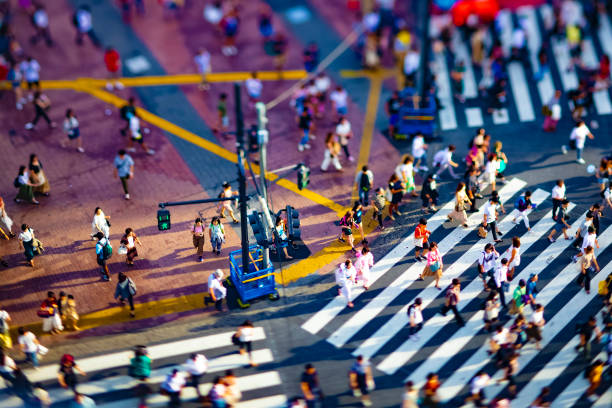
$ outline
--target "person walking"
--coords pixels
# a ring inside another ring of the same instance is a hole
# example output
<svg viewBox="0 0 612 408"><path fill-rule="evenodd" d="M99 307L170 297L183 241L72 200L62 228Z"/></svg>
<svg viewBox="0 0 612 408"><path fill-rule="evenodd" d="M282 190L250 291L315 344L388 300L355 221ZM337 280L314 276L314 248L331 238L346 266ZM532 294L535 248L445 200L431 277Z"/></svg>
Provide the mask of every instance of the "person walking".
<svg viewBox="0 0 612 408"><path fill-rule="evenodd" d="M445 317L449 310L452 310L456 320L457 324L461 327L465 326L465 323L458 310L457 305L460 300L460 280L454 277L451 284L448 288L445 295L445 303L441 310L441 314Z"/></svg>
<svg viewBox="0 0 612 408"><path fill-rule="evenodd" d="M422 401L422 406L425 407L435 408L439 407L439 398L437 392L441 385L438 375L434 373L428 373L426 377L426 381L422 389L423 400Z"/></svg>
<svg viewBox="0 0 612 408"><path fill-rule="evenodd" d="M123 237L121 238L120 243L126 250L126 263L129 267L134 265L134 260L138 255L136 244L143 246L137 235L135 233L132 228L127 228Z"/></svg>
<svg viewBox="0 0 612 408"><path fill-rule="evenodd" d="M535 340L536 344L536 349L541 350L540 343L542 339L542 328L546 322L544 318L544 306L540 304L536 304L534 308L534 312L531 317L527 331L528 340Z"/></svg>
<svg viewBox="0 0 612 408"><path fill-rule="evenodd" d="M198 89L202 91L210 89L210 86L208 82L207 77L212 71L211 66L211 55L207 50L203 48L199 48L197 53L194 58L195 63L199 74L201 75L202 79L201 83L198 85Z"/></svg>
<svg viewBox="0 0 612 408"><path fill-rule="evenodd" d="M314 366L309 362L305 367L304 371L301 376L300 386L302 391L303 396L306 402L306 408L316 408L317 402L323 403L324 395L320 386L318 374Z"/></svg>
<svg viewBox="0 0 612 408"><path fill-rule="evenodd" d="M234 223L240 222L236 218L234 214L233 208L231 204L231 200L226 200L221 203L219 218L225 218L225 210L227 210ZM232 198L238 195L238 192L233 192L231 186L228 182L224 182L222 186L224 190L220 193L219 198Z"/></svg>
<svg viewBox="0 0 612 408"><path fill-rule="evenodd" d="M108 80L105 86L107 90L112 91L114 87L118 90L124 89L124 85L119 80L121 73L121 60L119 52L113 47L109 45L106 49L104 53L104 61L106 69L108 73Z"/></svg>
<svg viewBox="0 0 612 408"><path fill-rule="evenodd" d="M494 275L494 279L495 289L499 295L502 307L504 310L507 306L505 299L505 292L509 289L508 276L507 278L508 270L508 261L506 258L502 258L500 264L495 266Z"/></svg>
<svg viewBox="0 0 612 408"><path fill-rule="evenodd" d="M340 219L339 224L341 228L341 236L337 239L341 242L347 242L350 246L352 251L356 254L356 250L354 244L353 230L356 226L354 218L354 214L352 210L348 210L342 218Z"/></svg>
<svg viewBox="0 0 612 408"><path fill-rule="evenodd" d="M298 118L298 128L302 131L302 136L297 147L300 152L304 151L306 149L310 149L311 147L309 143L310 138L315 138L310 135L313 125L313 119L308 109L305 107Z"/></svg>
<svg viewBox="0 0 612 408"><path fill-rule="evenodd" d="M488 183L491 187L493 191L496 191L496 181L500 166L500 162L497 157L496 153L489 153L487 157L487 161L484 170L485 171L481 174L479 182L484 183Z"/></svg>
<svg viewBox="0 0 612 408"><path fill-rule="evenodd" d="M383 214L387 201L384 188L378 188L373 199L374 210L371 222L375 219L377 220L379 224L378 228L382 231L385 228L383 224Z"/></svg>
<svg viewBox="0 0 612 408"><path fill-rule="evenodd" d="M602 332L598 329L595 315L590 317L587 322L583 324L578 327L579 340L579 344L574 348L578 353L582 348L585 359L590 360L591 340L594 334L597 341L599 342L602 336Z"/></svg>
<svg viewBox="0 0 612 408"><path fill-rule="evenodd" d="M208 306L208 303L214 303L217 311L222 312L223 308L222 303L227 294L227 290L223 284L224 273L220 269L216 269L214 272L209 275L208 282L208 292L211 297L205 296L205 306Z"/></svg>
<svg viewBox="0 0 612 408"><path fill-rule="evenodd" d="M63 149L70 144L76 144L76 151L83 153L85 151L82 146L82 142L80 133L80 129L78 120L73 110L69 108L66 112L64 121L63 125L63 129L66 134L68 139L67 142L62 142L61 145Z"/></svg>
<svg viewBox="0 0 612 408"><path fill-rule="evenodd" d="M431 211L437 211L436 207L438 204L439 193L437 189L436 175L429 174L423 183L421 191L422 207L423 211L427 213Z"/></svg>
<svg viewBox="0 0 612 408"><path fill-rule="evenodd" d="M428 146L425 142L423 134L418 133L414 136L411 148L411 152L414 159L414 168L421 171L425 172L429 170L427 166L427 152Z"/></svg>
<svg viewBox="0 0 612 408"><path fill-rule="evenodd" d="M236 333L235 332L235 337L238 339L239 351L241 355L248 355L250 367L256 367L258 364L254 361L252 353L252 342L255 337L255 330L253 324L250 320L245 320L239 327Z"/></svg>
<svg viewBox="0 0 612 408"><path fill-rule="evenodd" d="M181 401L180 394L182 389L186 383L185 379L182 373L180 373L178 369L175 368L168 374L163 382L160 387L162 394L167 395L170 399L169 403L169 407L177 407L181 406Z"/></svg>
<svg viewBox="0 0 612 408"><path fill-rule="evenodd" d="M362 355L358 355L349 372L350 386L355 397L360 398L362 405L366 407L373 406L369 396L370 391L373 390L374 385L374 381L370 363Z"/></svg>
<svg viewBox="0 0 612 408"><path fill-rule="evenodd" d="M426 256L429 249L428 239L432 231L427 230L427 218L422 217L419 222L415 229L414 235L415 255L415 261L419 262L428 260ZM420 256L422 252L423 256Z"/></svg>
<svg viewBox="0 0 612 408"><path fill-rule="evenodd" d="M128 188L128 180L134 177L134 162L130 155L128 155L124 149L120 149L117 155L114 160L115 173L115 177L120 179L123 188L125 200L129 200L130 196Z"/></svg>
<svg viewBox="0 0 612 408"><path fill-rule="evenodd" d="M97 406L94 400L91 398L81 393L75 392L74 399L71 401L70 408L94 408Z"/></svg>
<svg viewBox="0 0 612 408"><path fill-rule="evenodd" d="M34 94L34 98L33 103L35 110L35 116L33 120L25 124L25 130L34 130L36 125L38 121L41 117L47 122L49 129L53 129L57 126L55 122L51 121L47 113L50 109L51 105L50 99L44 94L40 91L36 91Z"/></svg>
<svg viewBox="0 0 612 408"><path fill-rule="evenodd" d="M197 394L200 399L202 396L199 387L201 379L204 376L208 369L208 361L206 357L202 354L196 353L192 353L183 365L186 371L189 375L189 385L195 388Z"/></svg>
<svg viewBox="0 0 612 408"><path fill-rule="evenodd" d="M75 38L76 44L80 46L83 45L83 37L87 35L90 39L93 45L99 48L101 45L100 41L95 33L93 29L93 19L90 7L87 5L81 5L76 11L73 16L72 22L76 30L76 36Z"/></svg>
<svg viewBox="0 0 612 408"><path fill-rule="evenodd" d="M128 369L128 373L130 377L134 378L140 381L147 381L151 374L151 369L152 359L148 356L146 346L136 346L134 350L134 357L130 359L130 365Z"/></svg>
<svg viewBox="0 0 612 408"><path fill-rule="evenodd" d="M489 291L490 289L487 284L487 277L490 271L494 270L496 265L496 261L500 256L492 243L487 243L484 248L479 257L477 261L477 266L479 277L482 279L485 291Z"/></svg>
<svg viewBox="0 0 612 408"><path fill-rule="evenodd" d="M227 398L228 390L225 382L222 377L218 376L213 379L213 384L208 396L212 404L212 408L225 408L228 403Z"/></svg>
<svg viewBox="0 0 612 408"><path fill-rule="evenodd" d="M91 235L93 239L95 239L95 235L99 232L103 234L105 238L110 238L110 216L106 215L100 207L96 207L94 211L94 216L92 222L92 233Z"/></svg>
<svg viewBox="0 0 612 408"><path fill-rule="evenodd" d="M590 131L583 120L579 120L573 129L570 135L570 139L569 146L576 149L577 155L576 162L580 164L585 164L585 160L582 158L582 154L587 136L590 139L594 139L594 135ZM563 154L567 154L568 150L567 146L563 145L561 148Z"/></svg>
<svg viewBox="0 0 612 408"><path fill-rule="evenodd" d="M426 265L424 269L417 279L417 281L423 281L425 277L434 276L435 278L435 287L440 291L439 281L442 276L443 270L443 266L442 257L440 253L438 248L437 243L432 241L429 245L429 250L427 254Z"/></svg>
<svg viewBox="0 0 612 408"><path fill-rule="evenodd" d="M143 134L140 123L140 120L136 114L128 113L127 117L129 121L129 125L130 137L129 137L126 150L129 152L135 152L136 150L133 146L134 143L139 144L144 151L149 155L155 155L155 150L151 149L145 144Z"/></svg>
<svg viewBox="0 0 612 408"><path fill-rule="evenodd" d="M222 380L226 388L225 397L226 402L230 407L235 406L241 401L242 395L238 385L237 378L232 369L225 370L225 374Z"/></svg>
<svg viewBox="0 0 612 408"><path fill-rule="evenodd" d="M49 196L50 186L48 179L43 171L43 165L39 160L37 154L31 154L28 169L29 167L30 173L30 180L35 186L33 190L35 194L40 194L44 196Z"/></svg>
<svg viewBox="0 0 612 408"><path fill-rule="evenodd" d="M596 237L596 232L594 226L589 226L587 231L589 232L584 236L580 252L572 257L572 260L575 264L581 256L585 253L585 249L590 245L594 250L595 248L600 249L599 243Z"/></svg>
<svg viewBox="0 0 612 408"><path fill-rule="evenodd" d="M26 201L35 205L41 204L35 199L34 192L34 188L38 186L32 182L29 176L26 166L20 166L18 174L14 181L14 186L19 189L14 201L18 203Z"/></svg>
<svg viewBox="0 0 612 408"><path fill-rule="evenodd" d="M489 375L483 370L480 370L472 379L470 382L470 395L466 399L464 403L471 402L477 407L485 407L488 405L485 404L486 396L484 392L484 388L490 383L491 379Z"/></svg>
<svg viewBox="0 0 612 408"><path fill-rule="evenodd" d="M0 350L5 349L12 349L12 339L11 339L9 323L11 322L11 317L7 311L0 308ZM0 359L0 367L2 362Z"/></svg>
<svg viewBox="0 0 612 408"><path fill-rule="evenodd" d="M454 220L458 221L464 228L468 228L467 219L466 208L471 205L472 205L472 201L468 197L466 190L466 186L464 182L459 182L456 189L455 194L455 203L454 210L447 217L448 222L452 222Z"/></svg>
<svg viewBox="0 0 612 408"><path fill-rule="evenodd" d="M552 213L553 220L557 220L557 212L561 207L564 200L566 200L566 188L563 180L559 178L556 183L552 190L551 196L552 198L552 207L553 205Z"/></svg>
<svg viewBox="0 0 612 408"><path fill-rule="evenodd" d="M4 347L0 347L0 377L3 378L7 389L11 385L14 379L14 372L17 367L14 360L6 354Z"/></svg>
<svg viewBox="0 0 612 408"><path fill-rule="evenodd" d="M217 255L221 255L221 248L226 239L225 236L225 231L222 223L219 217L215 216L214 215L209 226L209 237L212 247L212 252Z"/></svg>
<svg viewBox="0 0 612 408"><path fill-rule="evenodd" d="M372 171L368 167L367 165L364 165L361 170L357 175L355 179L355 182L357 186L359 201L363 206L367 208L370 203L370 190L372 189L374 178Z"/></svg>
<svg viewBox="0 0 612 408"><path fill-rule="evenodd" d="M490 291L487 298L485 302L485 307L483 316L484 324L484 328L486 332L491 332L498 323L499 319L499 314L501 305L498 299L497 291Z"/></svg>
<svg viewBox="0 0 612 408"><path fill-rule="evenodd" d="M95 248L97 263L100 267L100 272L104 281L110 282L111 280L110 274L107 262L112 255L112 247L108 238L104 236L103 232L99 232L94 235L94 237L97 241Z"/></svg>
<svg viewBox="0 0 612 408"><path fill-rule="evenodd" d="M585 288L587 294L590 294L590 283L592 278L600 269L595 256L593 247L589 245L584 249L584 254L581 259L580 272L577 280L577 284Z"/></svg>
<svg viewBox="0 0 612 408"><path fill-rule="evenodd" d="M23 110L23 106L27 103L27 99L24 96L24 91L22 87L23 74L19 67L16 63L10 63L9 70L7 74L6 80L10 82L15 98L15 105L17 110L19 111Z"/></svg>
<svg viewBox="0 0 612 408"><path fill-rule="evenodd" d="M21 228L21 232L18 237L19 244L21 249L23 249L25 258L29 265L29 266L34 267L34 257L40 255L42 251L39 246L40 241L37 240L34 234L34 230L27 224L22 224Z"/></svg>
<svg viewBox="0 0 612 408"><path fill-rule="evenodd" d="M36 93L40 91L40 73L41 67L37 60L30 56L27 56L19 65L19 70L23 78L26 82L28 91L28 100L33 102L34 98L32 91L33 89Z"/></svg>
<svg viewBox="0 0 612 408"><path fill-rule="evenodd" d="M452 160L453 153L456 149L455 145L450 145L444 149L439 151L434 155L433 162L434 167L438 168L436 175L440 176L447 169L453 179L459 179L460 177L454 173L453 168L457 168L459 165Z"/></svg>
<svg viewBox="0 0 612 408"><path fill-rule="evenodd" d="M389 206L389 219L395 220L394 215L393 217L394 212L398 215L402 215L402 212L399 211L399 205L403 197L404 188L401 181L395 172L390 177L388 184L388 189L390 193L391 202Z"/></svg>
<svg viewBox="0 0 612 408"><path fill-rule="evenodd" d="M347 301L347 305L350 309L354 306L351 299L352 297L352 287L355 283L357 271L350 259L347 259L336 268L335 275L335 280L337 285L339 286L338 291L338 295L344 296Z"/></svg>
<svg viewBox="0 0 612 408"><path fill-rule="evenodd" d="M64 328L62 324L60 312L57 299L53 291L48 291L46 299L41 304L37 313L39 317L43 318L42 330L46 333L57 334L61 332Z"/></svg>
<svg viewBox="0 0 612 408"><path fill-rule="evenodd" d="M560 229L564 236L565 240L571 240L572 238L568 236L567 231L570 227L567 221L568 218L567 213L567 209L569 205L569 201L566 199L564 199L558 211L556 222L556 226L552 229L547 238L548 238L549 242L553 243L556 239L554 238L557 232L557 229Z"/></svg>
<svg viewBox="0 0 612 408"><path fill-rule="evenodd" d="M560 90L556 90L554 94L547 104L542 107L545 118L543 125L543 130L546 132L554 132L561 117L561 113L562 109L560 104L561 92Z"/></svg>
<svg viewBox="0 0 612 408"><path fill-rule="evenodd" d="M371 275L370 269L374 264L374 260L373 255L367 246L364 243L362 250L356 254L358 259L355 262L355 267L357 272L356 277L356 281L361 281L365 290L369 290Z"/></svg>
<svg viewBox="0 0 612 408"><path fill-rule="evenodd" d="M334 133L328 132L325 141L325 146L324 159L321 165L321 171L326 172L328 168L330 163L333 164L334 168L338 171L342 171L342 167L339 161L340 148L341 148L339 143L336 139Z"/></svg>
<svg viewBox="0 0 612 408"><path fill-rule="evenodd" d="M135 97L129 97L127 104L122 106L119 111L119 115L122 120L126 122L124 127L119 132L124 136L126 136L129 129L130 123L130 118L129 120L130 115L136 115Z"/></svg>
<svg viewBox="0 0 612 408"><path fill-rule="evenodd" d="M417 333L422 329L423 325L422 306L422 298L418 297L413 301L415 302L408 307L407 312L409 319L409 339L417 342L420 338Z"/></svg>
<svg viewBox="0 0 612 408"><path fill-rule="evenodd" d="M78 379L77 374L84 376L87 374L77 365L73 356L69 354L64 354L60 360L60 368L58 374L58 381L61 387L66 389L70 388L76 395L77 393L76 388L78 384Z"/></svg>
<svg viewBox="0 0 612 408"><path fill-rule="evenodd" d="M419 399L418 390L414 385L413 381L407 381L404 385L404 393L402 399L402 403L401 408L418 408L418 403Z"/></svg>
<svg viewBox="0 0 612 408"><path fill-rule="evenodd" d="M199 217L195 219L194 224L191 228L193 246L197 249L198 262L203 262L203 249L205 241L205 227L202 219Z"/></svg>
<svg viewBox="0 0 612 408"><path fill-rule="evenodd" d="M354 203L352 210L354 225L360 231L361 241L364 245L368 243L367 239L365 238L363 226L363 205L358 201Z"/></svg>
<svg viewBox="0 0 612 408"><path fill-rule="evenodd" d="M414 180L414 174L415 172L413 164L414 160L412 156L406 155L402 161L402 163L396 167L395 172L402 183L404 188L404 193L410 193L412 197L419 197L415 190L416 186Z"/></svg>
<svg viewBox="0 0 612 408"><path fill-rule="evenodd" d="M80 329L78 325L79 316L76 307L76 305L73 294L67 294L66 306L62 309L64 314L65 320L65 325L68 330L79 331Z"/></svg>
<svg viewBox="0 0 612 408"><path fill-rule="evenodd" d="M19 346L20 351L26 356L26 361L31 363L33 367L39 367L38 356L38 352L40 344L35 334L23 327L18 327L18 337L17 342Z"/></svg>
<svg viewBox="0 0 612 408"><path fill-rule="evenodd" d="M498 238L497 234L498 232L496 223L497 219L497 206L499 203L498 197L492 196L487 203L483 206L483 220L482 224L486 229L491 231L493 236L494 242L497 243L502 242L502 240Z"/></svg>
<svg viewBox="0 0 612 408"><path fill-rule="evenodd" d="M601 359L597 359L587 368L587 372L585 374L588 380L589 384L585 394L587 398L590 402L595 402L601 397L595 393L599 387L601 383L604 367L604 363Z"/></svg>
<svg viewBox="0 0 612 408"><path fill-rule="evenodd" d="M523 220L528 231L532 231L531 230L529 222L527 215L527 209L535 209L536 205L531 202L531 195L533 194L528 189L525 193L518 198L515 204L515 207L518 211L518 215L514 217L512 221L515 225L521 222L516 220L520 217Z"/></svg>
<svg viewBox="0 0 612 408"><path fill-rule="evenodd" d="M118 282L115 289L114 298L120 302L121 306L125 306L125 300L127 300L129 304L130 308L130 317L135 317L134 299L133 298L136 294L137 290L136 286L132 279L128 277L121 271L118 276Z"/></svg>
<svg viewBox="0 0 612 408"><path fill-rule="evenodd" d="M351 155L348 148L349 140L353 137L353 133L350 122L348 120L345 116L341 116L337 124L335 129L335 133L338 137L340 145L346 156L349 162L353 162L355 159Z"/></svg>
<svg viewBox="0 0 612 408"><path fill-rule="evenodd" d="M529 303L535 312L537 293L538 295L539 291L537 287L537 283L539 278L537 274L531 273L526 284L526 289L527 303Z"/></svg>
<svg viewBox="0 0 612 408"><path fill-rule="evenodd" d="M12 231L12 227L14 223L7 213L5 203L1 196L0 199L0 233L5 236L6 239L9 239L15 237L15 235Z"/></svg>
<svg viewBox="0 0 612 408"><path fill-rule="evenodd" d="M504 258L508 259L508 280L512 280L515 274L515 267L520 265L520 245L521 245L519 237L516 236L512 238L512 245L508 248L504 254Z"/></svg>
<svg viewBox="0 0 612 408"><path fill-rule="evenodd" d="M509 313L513 315L517 314L522 315L523 313L523 309L525 305L526 297L526 283L522 278L518 285L515 289L513 293L512 299L512 303L510 308Z"/></svg>
<svg viewBox="0 0 612 408"><path fill-rule="evenodd" d="M339 119L347 115L348 109L348 93L339 84L330 94L329 98L331 102L333 111L334 111Z"/></svg>

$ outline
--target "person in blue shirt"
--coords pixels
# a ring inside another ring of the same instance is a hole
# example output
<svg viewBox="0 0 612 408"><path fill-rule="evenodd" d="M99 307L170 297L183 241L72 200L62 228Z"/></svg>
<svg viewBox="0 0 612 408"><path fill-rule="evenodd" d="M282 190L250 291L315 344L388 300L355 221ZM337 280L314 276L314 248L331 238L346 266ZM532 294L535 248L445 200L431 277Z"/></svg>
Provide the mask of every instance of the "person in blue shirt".
<svg viewBox="0 0 612 408"><path fill-rule="evenodd" d="M529 275L529 279L526 285L526 295L530 298L529 303L530 303L533 310L535 311L536 305L536 300L535 302L538 292L539 292L537 288L538 276L538 275L533 273Z"/></svg>
<svg viewBox="0 0 612 408"><path fill-rule="evenodd" d="M101 269L102 279L105 281L111 281L110 275L107 263L107 259L111 256L106 254L104 249L107 245L110 246L110 243L101 231L97 233L93 237L99 240L98 241L95 246L97 262Z"/></svg>
<svg viewBox="0 0 612 408"><path fill-rule="evenodd" d="M134 162L132 158L128 155L124 149L120 149L118 153L114 160L115 172L115 177L119 178L121 181L125 196L126 201L130 199L130 196L128 188L128 179L133 178L134 168Z"/></svg>

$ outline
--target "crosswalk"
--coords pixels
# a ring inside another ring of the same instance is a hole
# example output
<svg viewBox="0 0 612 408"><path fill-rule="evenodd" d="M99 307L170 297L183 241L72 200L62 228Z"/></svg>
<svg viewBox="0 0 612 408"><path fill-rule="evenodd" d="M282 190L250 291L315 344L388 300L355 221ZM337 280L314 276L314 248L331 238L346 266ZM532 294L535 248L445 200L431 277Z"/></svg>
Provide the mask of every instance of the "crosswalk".
<svg viewBox="0 0 612 408"><path fill-rule="evenodd" d="M514 11L502 10L498 13L497 22L499 29L499 38L506 58L510 54L513 27L518 23L525 29L528 55L526 63L515 61L506 63L508 98L506 105L491 116L487 112L487 98L480 98L478 86L485 77L483 70L475 68L472 63L469 37L462 35L459 30L455 30L451 38L450 50L435 50L432 55L437 89L437 95L441 105L437 116L441 131L451 130L466 126L470 128L514 123L515 118L520 122L533 122L539 119L537 113L541 107L549 102L557 88L566 92L577 88L579 80L575 69L571 69L571 59L566 38L547 37L544 21L553 18L552 9L548 4L536 8L531 6L523 6ZM596 69L603 54L612 55L612 24L608 14L601 14L598 30L587 28L582 46L581 62L587 67ZM465 67L463 83L463 96L466 102L462 103L453 96L450 75L453 64L462 61ZM609 89L600 89L593 94L593 103L597 115L612 115L612 99ZM545 72L536 80L533 75L540 71L538 56L542 46L548 44L549 70ZM566 104L563 108L563 116L569 116L570 106Z"/></svg>
<svg viewBox="0 0 612 408"><path fill-rule="evenodd" d="M158 393L159 386L173 369L183 370L182 365L192 353L203 353L208 359L208 369L200 386L201 395L206 395L212 387L211 381L215 376L224 374L226 370L233 370L237 377L237 385L242 394L242 401L235 406L241 408L284 408L288 400L281 391L281 377L277 371L264 368L275 360L269 348L258 348L259 344L266 339L264 330L258 327L254 330L252 359L257 365L256 369L248 367L248 357L237 353L236 347L232 345L231 337L234 332L225 332L161 344L148 347L149 355L153 361L153 368L147 383L154 391L147 400L148 407L160 407L168 405L168 397ZM87 380L80 380L76 390L95 399L98 407L111 408L138 407L139 399L134 397L134 389L140 382L127 375L127 367L133 355L133 351L122 351L88 358L76 359L80 368L87 373ZM58 364L50 364L41 367L37 370L26 370L26 374L31 381L42 383L49 393L53 406L60 406L69 402L75 396L71 390L60 388L57 382ZM14 396L8 396L7 391L0 391L1 408L23 408L23 400ZM195 400L198 395L194 387L185 387L181 394L181 399L186 402Z"/></svg>
<svg viewBox="0 0 612 408"><path fill-rule="evenodd" d="M482 219L483 206L468 218L469 228L439 229L454 203L448 202L428 220L428 228L432 230L431 240L436 241L444 262L444 272L440 284L444 289L454 277L462 280L461 299L457 307L467 323L464 327L456 326L452 315L442 316L438 311L445 292L435 289L432 281L416 282L425 263L414 262L409 254L414 248L411 234L373 266L375 282L367 291L355 289L352 310L346 309L346 300L340 296L332 298L301 325L303 329L324 338L334 346L371 359L379 375L395 375L399 384L409 380L421 387L428 373L437 371L443 383L438 392L441 400L453 406L466 395L468 382L483 368L495 380L500 380L503 373L494 366L488 353L488 335L483 332L483 316L484 288L475 266L484 245L492 240L490 235L483 239L477 237L474 230ZM554 243L549 243L547 236L556 223L552 218L549 193L542 188L534 188L531 201L538 206L528 214L532 231L513 221L518 211L514 209L500 217L498 224L504 242L496 247L502 256L509 246L509 238L517 235L520 239L521 265L517 267L510 289L511 294L520 279L528 280L532 273L539 276L537 301L545 307L546 324L543 329L542 353L529 344L519 355L519 403L511 405L518 407L528 406L542 387L549 385L569 367L583 364L573 350L576 340L570 336L577 321L584 321L603 307L597 294L597 286L612 270L612 226L607 226L598 238L600 247L595 251L602 270L592 279L590 295L574 283L580 268L569 259L574 252L570 247L571 240L564 240L562 233ZM421 297L425 322L417 338L408 338L408 307L416 297ZM514 177L499 189L500 199L507 209L528 186L526 182ZM585 379L575 379L563 390L556 390L553 396L561 401L576 402L586 390ZM571 227L567 233L572 237L585 218L586 210L571 203L568 209ZM486 388L488 398L504 393L507 383L494 383ZM600 399L608 401L610 391L605 390ZM526 307L524 312L528 320L532 311ZM557 406L570 407L573 403L564 403ZM513 319L504 323L507 328L513 323ZM565 345L557 346L563 340Z"/></svg>

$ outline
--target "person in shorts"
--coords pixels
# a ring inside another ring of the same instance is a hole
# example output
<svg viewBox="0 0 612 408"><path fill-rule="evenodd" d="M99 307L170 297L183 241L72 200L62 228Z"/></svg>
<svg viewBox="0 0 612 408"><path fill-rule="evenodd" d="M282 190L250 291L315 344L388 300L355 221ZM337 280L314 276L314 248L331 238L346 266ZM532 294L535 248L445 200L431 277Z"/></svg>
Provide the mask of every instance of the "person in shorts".
<svg viewBox="0 0 612 408"><path fill-rule="evenodd" d="M426 261L426 255L429 249L428 238L431 233L426 227L427 223L427 218L420 218L419 223L415 229L414 235L415 243L415 261ZM422 252L423 256L420 256Z"/></svg>
<svg viewBox="0 0 612 408"><path fill-rule="evenodd" d="M129 121L130 138L128 141L128 147L125 149L130 152L135 152L136 149L132 146L135 143L139 144L148 155L156 154L154 150L149 148L144 142L142 131L139 118L134 114L128 113L127 117Z"/></svg>

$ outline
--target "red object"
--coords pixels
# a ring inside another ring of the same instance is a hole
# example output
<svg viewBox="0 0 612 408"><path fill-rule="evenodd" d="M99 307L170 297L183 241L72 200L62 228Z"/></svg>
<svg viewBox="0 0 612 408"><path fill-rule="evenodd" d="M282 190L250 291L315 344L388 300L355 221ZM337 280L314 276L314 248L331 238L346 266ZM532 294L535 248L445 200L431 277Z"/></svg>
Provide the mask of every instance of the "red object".
<svg viewBox="0 0 612 408"><path fill-rule="evenodd" d="M471 0L461 0L453 5L451 11L453 22L456 26L462 26L466 23L469 16L473 11L473 5Z"/></svg>
<svg viewBox="0 0 612 408"><path fill-rule="evenodd" d="M347 9L354 12L360 10L360 0L347 0Z"/></svg>
<svg viewBox="0 0 612 408"><path fill-rule="evenodd" d="M499 10L499 5L497 0L472 0L473 12L479 17L481 22L487 23L493 21Z"/></svg>
<svg viewBox="0 0 612 408"><path fill-rule="evenodd" d="M119 53L115 50L114 49L110 49L105 52L104 56L104 60L106 67L108 71L114 73L118 71L120 67L120 57Z"/></svg>

